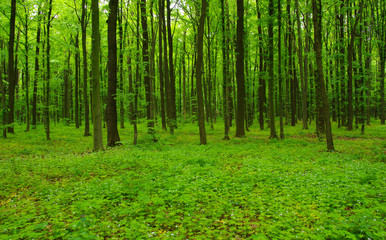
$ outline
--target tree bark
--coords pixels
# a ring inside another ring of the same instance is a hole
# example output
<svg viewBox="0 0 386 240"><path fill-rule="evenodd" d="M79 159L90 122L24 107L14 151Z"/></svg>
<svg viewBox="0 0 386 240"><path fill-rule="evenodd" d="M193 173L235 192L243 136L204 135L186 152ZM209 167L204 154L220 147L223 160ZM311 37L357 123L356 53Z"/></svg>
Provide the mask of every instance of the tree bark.
<svg viewBox="0 0 386 240"><path fill-rule="evenodd" d="M323 115L326 129L327 149L329 151L334 151L334 149L332 133L328 100L325 88L323 73L322 50L322 35L321 37L322 29L322 15L321 17L322 11L322 7L321 0L312 0L313 17L314 29L314 46L316 57L317 71L317 75L316 84L319 86L321 95Z"/></svg>
<svg viewBox="0 0 386 240"><path fill-rule="evenodd" d="M206 133L205 128L204 105L203 99L202 84L202 80L203 58L203 39L205 23L207 4L207 0L202 0L201 7L201 12L198 29L197 36L197 50L196 73L196 80L198 111L198 118L200 137L200 144L205 145L207 144Z"/></svg>
<svg viewBox="0 0 386 240"><path fill-rule="evenodd" d="M88 74L87 57L87 49L86 42L87 32L86 34L87 26L87 18L86 20L87 9L86 0L82 0L82 10L81 21L82 43L82 48L83 76L83 97L84 105L85 127L84 136L90 136L89 127L89 108L88 95L87 78Z"/></svg>
<svg viewBox="0 0 386 240"><path fill-rule="evenodd" d="M8 128L8 132L10 133L14 133L14 126L13 128L14 120L14 114L15 98L15 94L16 78L17 78L14 65L14 52L15 32L15 28L16 6L16 0L12 0L11 3L11 11L10 26L10 30L8 46L8 122L7 120Z"/></svg>
<svg viewBox="0 0 386 240"><path fill-rule="evenodd" d="M170 99L168 103L168 107L170 108L170 132L173 133L175 128L177 128L176 104L175 97L176 99L175 78L173 59L173 41L171 31L171 15L170 0L167 0L167 28L168 32L169 54L169 79Z"/></svg>
<svg viewBox="0 0 386 240"><path fill-rule="evenodd" d="M46 72L47 70L46 81L45 99L44 116L44 123L46 136L46 140L50 140L50 115L49 117L50 111L49 107L50 105L50 32L51 24L52 18L51 20L52 6L52 0L49 0L49 7L47 20L46 37L47 38L46 43Z"/></svg>
<svg viewBox="0 0 386 240"><path fill-rule="evenodd" d="M163 55L163 26L164 12L164 0L160 0L158 1L159 7L159 21L158 19L159 35L159 68L160 88L161 108L161 114L162 128L163 130L167 130L166 118L165 109L165 97L164 76L164 72L163 68L164 68L163 60L164 62Z"/></svg>
<svg viewBox="0 0 386 240"><path fill-rule="evenodd" d="M237 0L237 14L238 20L237 18L236 43L236 66L237 88L237 104L236 127L236 133L235 137L244 137L245 135L244 120L245 122L245 101L246 103L245 96L245 87L244 64L244 8L244 4L243 0Z"/></svg>
<svg viewBox="0 0 386 240"><path fill-rule="evenodd" d="M268 8L270 19L268 25L268 45L269 59L268 72L269 76L267 77L269 78L268 85L268 98L269 106L268 110L269 116L270 138L271 139L277 138L276 130L275 126L274 95L274 75L273 70L274 60L273 39L273 25L274 9L274 5L273 0L269 0L269 8Z"/></svg>
<svg viewBox="0 0 386 240"><path fill-rule="evenodd" d="M282 55L281 54L281 23L282 25L281 19L282 9L281 2L282 1L278 0L278 77L279 87L278 91L279 97L279 108L280 128L280 139L284 139L284 133L283 114L283 110L284 112L283 105L283 99L282 94L283 96L282 87L282 78L281 59Z"/></svg>
<svg viewBox="0 0 386 240"><path fill-rule="evenodd" d="M222 65L223 79L223 107L224 129L224 140L229 140L229 86L230 82L229 75L229 59L228 36L227 26L226 24L225 7L226 7L224 3L225 0L221 0L221 9L222 15L221 13L222 29L222 53L223 61Z"/></svg>
<svg viewBox="0 0 386 240"><path fill-rule="evenodd" d="M28 33L28 26L29 12L29 8L27 7L25 7L25 69L25 79L26 107L26 130L24 131L28 132L30 129L30 110L29 91L29 83L30 79L29 72L29 52Z"/></svg>
<svg viewBox="0 0 386 240"><path fill-rule="evenodd" d="M144 68L144 78L146 102L147 117L147 121L148 132L152 137L153 141L156 141L154 125L153 101L153 95L151 90L152 84L150 76L149 55L149 48L148 50L149 41L147 21L146 8L146 0L141 0L140 4L141 6L141 16L142 34L143 38L142 45L142 53Z"/></svg>
<svg viewBox="0 0 386 240"><path fill-rule="evenodd" d="M109 5L108 28L108 84L107 107L107 144L110 148L119 144L120 139L117 127L117 106L116 102L117 86L117 45L116 36L117 20L117 16L118 0L110 0Z"/></svg>

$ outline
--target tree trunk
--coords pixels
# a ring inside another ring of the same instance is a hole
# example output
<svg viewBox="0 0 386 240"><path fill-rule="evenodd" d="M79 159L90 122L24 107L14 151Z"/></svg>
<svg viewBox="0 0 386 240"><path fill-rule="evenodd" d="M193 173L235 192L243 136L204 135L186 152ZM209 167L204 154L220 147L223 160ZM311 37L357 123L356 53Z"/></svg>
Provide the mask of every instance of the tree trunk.
<svg viewBox="0 0 386 240"><path fill-rule="evenodd" d="M245 135L244 120L245 122L245 101L246 103L245 96L245 92L244 59L244 6L243 0L237 0L237 13L238 19L237 17L236 46L236 66L237 88L237 103L236 126L236 133L235 137L244 137Z"/></svg>
<svg viewBox="0 0 386 240"><path fill-rule="evenodd" d="M90 136L89 127L89 108L88 95L87 78L88 74L87 59L86 32L87 26L87 18L86 20L87 9L86 0L82 0L82 9L81 22L82 42L83 72L83 97L84 105L85 127L84 136Z"/></svg>
<svg viewBox="0 0 386 240"><path fill-rule="evenodd" d="M125 37L123 30L123 8L122 4L123 2L121 0L121 6L119 9L118 13L119 31L119 83L119 98L118 96L119 102L119 110L120 118L119 116L120 124L120 128L125 128L124 124L125 120L125 110L123 100L125 93L124 93L123 72L123 63L124 43L124 35Z"/></svg>
<svg viewBox="0 0 386 240"><path fill-rule="evenodd" d="M52 0L49 0L49 8L47 20L46 37L47 38L46 43L46 72L47 70L46 76L46 80L45 85L46 83L45 97L44 118L45 131L46 135L46 140L50 140L50 115L49 117L50 109L49 110L50 102L50 34L51 22L52 4Z"/></svg>
<svg viewBox="0 0 386 240"><path fill-rule="evenodd" d="M161 108L161 114L162 128L163 130L167 130L166 120L165 107L165 96L164 77L164 73L163 66L164 68L163 60L164 62L163 55L163 51L164 49L162 48L163 44L163 26L162 22L163 23L162 19L164 19L164 0L160 0L158 1L159 5L159 19L158 23L159 31L159 60L159 68L160 88Z"/></svg>
<svg viewBox="0 0 386 240"><path fill-rule="evenodd" d="M303 51L302 40L303 42L302 35L302 30L300 19L299 6L299 2L300 1L296 0L296 11L297 19L298 39L298 52L299 66L301 81L302 101L302 115L303 129L308 129L307 120L307 95L306 84L305 82L306 80L304 76L303 59Z"/></svg>
<svg viewBox="0 0 386 240"><path fill-rule="evenodd" d="M100 92L100 76L99 63L100 53L99 55L100 47L99 22L99 11L98 0L92 0L91 4L92 18L92 49L91 53L92 75L92 106L93 130L93 151L103 150L102 127L102 110Z"/></svg>
<svg viewBox="0 0 386 240"><path fill-rule="evenodd" d="M224 1L226 0L221 0L221 9L222 15L221 13L222 29L222 49L223 61L222 65L223 69L223 107L224 129L224 138L225 140L229 140L229 97L229 86L230 82L229 75L229 55L228 40L227 42L228 36L228 32L226 26L225 6Z"/></svg>
<svg viewBox="0 0 386 240"><path fill-rule="evenodd" d="M144 77L146 101L147 118L147 122L148 132L152 137L153 141L156 141L154 126L153 102L153 95L151 89L152 84L150 76L148 43L149 43L148 30L147 22L146 7L146 0L141 0L140 4L141 6L141 14L142 34L143 38L142 45L142 53L144 68Z"/></svg>
<svg viewBox="0 0 386 240"><path fill-rule="evenodd" d="M35 129L37 124L37 86L39 75L40 68L39 63L40 43L40 39L41 29L40 25L41 19L41 15L40 6L38 9L38 21L36 40L35 62L34 78L33 89L33 93L32 112L32 128Z"/></svg>
<svg viewBox="0 0 386 240"><path fill-rule="evenodd" d="M110 0L109 5L108 28L108 84L107 107L107 145L111 147L115 146L119 144L120 139L117 127L117 106L116 102L117 84L117 45L116 36L117 20L117 16L118 0Z"/></svg>
<svg viewBox="0 0 386 240"><path fill-rule="evenodd" d="M353 107L353 85L352 87L353 79L353 48L354 42L356 35L356 28L360 18L362 9L362 0L360 3L359 12L356 17L355 22L351 30L351 36L350 41L348 47L347 53L348 69L347 68L348 76L347 88L348 94L347 92L348 98L348 115L347 130L350 130L349 131L353 129L353 120L354 116Z"/></svg>
<svg viewBox="0 0 386 240"><path fill-rule="evenodd" d="M203 99L202 84L202 80L203 58L203 39L205 23L207 4L207 0L202 0L201 9L201 15L199 21L197 36L197 50L196 73L196 80L198 111L198 118L200 137L200 144L205 145L207 144L206 133L205 128L204 105Z"/></svg>
<svg viewBox="0 0 386 240"><path fill-rule="evenodd" d="M263 71L264 73L264 67L263 65L264 61L263 42L263 37L262 26L261 28L262 23L259 23L258 27L259 43L259 85L258 90L259 110L259 122L260 130L264 130L264 105L266 101L265 81ZM258 0L256 0L256 4L257 10L258 20L261 20L261 14L260 9L258 4Z"/></svg>
<svg viewBox="0 0 386 240"><path fill-rule="evenodd" d="M169 54L169 79L170 97L170 101L168 102L168 106L170 109L170 132L172 133L174 132L174 128L177 128L176 103L175 99L176 95L175 82L175 77L173 59L173 41L171 31L171 15L170 0L167 0L167 28L168 32Z"/></svg>
<svg viewBox="0 0 386 240"><path fill-rule="evenodd" d="M280 128L280 139L284 139L284 133L283 114L283 110L284 112L283 105L283 101L282 94L283 96L282 87L282 78L281 59L281 23L282 25L281 20L282 9L281 2L282 1L278 0L278 77L279 87L278 91L279 97L279 108Z"/></svg>
<svg viewBox="0 0 386 240"><path fill-rule="evenodd" d="M312 0L313 17L314 29L314 46L316 57L317 71L317 75L316 84L319 86L321 95L323 116L326 128L327 150L330 151L334 151L334 147L333 142L331 125L328 101L323 78L323 73L322 50L322 20L321 22L322 16L322 7L321 0Z"/></svg>
<svg viewBox="0 0 386 240"><path fill-rule="evenodd" d="M273 38L273 27L274 7L273 0L269 0L269 13L270 19L268 25L268 43L269 59L268 74L269 72L268 91L268 97L269 107L268 111L269 115L270 137L270 139L277 138L276 130L275 126L274 105L274 75L273 71L274 59Z"/></svg>
<svg viewBox="0 0 386 240"><path fill-rule="evenodd" d="M25 13L25 62L25 79L26 107L26 130L24 131L28 132L30 129L30 116L29 87L30 76L29 75L29 52L28 33L28 24L29 14L29 10L26 6L25 8L26 12Z"/></svg>
<svg viewBox="0 0 386 240"><path fill-rule="evenodd" d="M11 11L10 26L10 30L8 46L8 122L7 120L8 128L8 132L13 133L14 133L14 112L15 98L15 94L16 78L17 78L14 65L14 52L15 32L15 28L16 6L16 0L12 0L11 3Z"/></svg>
<svg viewBox="0 0 386 240"><path fill-rule="evenodd" d="M79 81L80 81L79 77L80 73L79 74L80 64L79 45L79 34L76 35L75 43L75 47L76 51L75 56L75 94L74 92L75 98L75 124L76 128L79 128L80 124L79 113Z"/></svg>

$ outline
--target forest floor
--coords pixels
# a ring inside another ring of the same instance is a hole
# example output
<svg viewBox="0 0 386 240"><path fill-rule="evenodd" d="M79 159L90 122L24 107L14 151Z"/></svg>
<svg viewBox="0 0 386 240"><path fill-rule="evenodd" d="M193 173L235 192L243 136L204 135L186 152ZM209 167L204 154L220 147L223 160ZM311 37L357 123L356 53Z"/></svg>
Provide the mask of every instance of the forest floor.
<svg viewBox="0 0 386 240"><path fill-rule="evenodd" d="M209 145L199 145L198 126L191 124L181 124L173 137L161 130L158 134L159 142L153 143L145 133L145 123L140 124L138 145L132 145L132 126L119 130L123 145L92 154L92 137L83 137L83 130L61 125L52 126L52 140L46 142L43 127L24 133L24 126L16 126L16 134L0 140L0 239L234 239L386 239L385 169L386 153L386 127L374 122L362 136L359 129L349 132L334 125L333 131L336 151L331 153L326 151L326 143L315 136L313 123L310 130L301 130L301 123L295 127L285 126L286 140L268 140L269 130L259 131L256 123L245 138L223 141L223 123L216 124L214 130L207 129Z"/></svg>

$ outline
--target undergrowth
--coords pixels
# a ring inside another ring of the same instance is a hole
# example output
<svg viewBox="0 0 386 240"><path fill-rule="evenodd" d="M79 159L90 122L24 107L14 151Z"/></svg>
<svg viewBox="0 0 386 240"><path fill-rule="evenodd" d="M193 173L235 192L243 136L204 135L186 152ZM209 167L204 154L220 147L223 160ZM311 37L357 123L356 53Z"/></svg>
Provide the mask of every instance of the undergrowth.
<svg viewBox="0 0 386 240"><path fill-rule="evenodd" d="M158 130L158 142L153 142L146 135L145 124L140 124L138 145L132 145L132 127L119 130L123 145L95 153L91 152L92 137L82 137L83 130L59 125L52 129L52 141L46 142L42 126L27 133L22 132L23 126L17 127L16 134L0 140L0 239L233 239L385 239L385 145L386 127L375 124L367 128L364 136L357 129L349 133L343 129L334 128L335 153L327 153L325 143L313 135L314 129L302 130L300 125L295 127L286 127L286 140L268 140L269 130L259 131L254 126L245 138L222 141L222 123L215 124L215 130L207 129L209 144L205 146L199 145L197 125L181 123L173 136Z"/></svg>

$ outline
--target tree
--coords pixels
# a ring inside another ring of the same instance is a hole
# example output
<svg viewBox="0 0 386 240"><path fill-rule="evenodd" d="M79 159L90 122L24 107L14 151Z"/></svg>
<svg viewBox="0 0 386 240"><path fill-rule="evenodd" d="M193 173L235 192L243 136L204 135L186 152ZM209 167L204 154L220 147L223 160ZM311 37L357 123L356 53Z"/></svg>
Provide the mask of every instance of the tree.
<svg viewBox="0 0 386 240"><path fill-rule="evenodd" d="M270 17L268 25L268 45L269 59L268 72L269 76L268 85L268 97L269 109L268 109L270 132L270 139L277 138L276 130L275 126L274 105L274 82L273 65L274 61L273 38L273 27L274 7L273 0L269 0L269 17Z"/></svg>
<svg viewBox="0 0 386 240"><path fill-rule="evenodd" d="M169 49L169 78L166 78L166 81L169 81L168 84L169 93L168 94L170 98L168 102L169 115L170 127L170 132L172 133L174 132L174 128L177 128L176 104L176 101L175 76L173 60L173 41L171 30L172 32L171 23L171 15L170 0L166 0L167 4L167 25Z"/></svg>
<svg viewBox="0 0 386 240"><path fill-rule="evenodd" d="M46 63L46 79L45 83L46 87L45 92L45 104L43 113L44 117L44 123L46 136L46 140L50 140L50 87L50 80L51 76L50 61L50 32L51 24L52 18L51 20L52 8L52 0L49 0L49 6L47 19L46 34L46 53L45 57Z"/></svg>
<svg viewBox="0 0 386 240"><path fill-rule="evenodd" d="M14 129L13 125L14 121L14 114L15 98L16 74L14 64L14 50L15 32L15 28L16 6L16 0L12 0L11 3L11 9L10 26L10 30L8 46L8 120L7 122L9 126L8 128L8 132L13 133L14 133Z"/></svg>
<svg viewBox="0 0 386 240"><path fill-rule="evenodd" d="M88 20L86 14L87 16L87 5L86 0L82 0L82 6L81 21L82 43L82 48L83 76L83 98L84 104L85 126L84 136L90 136L89 129L89 110L88 93L88 89L87 85L88 77L87 79L88 74L87 55L87 47L86 43L87 37L87 26Z"/></svg>
<svg viewBox="0 0 386 240"><path fill-rule="evenodd" d="M197 35L197 50L196 73L196 80L198 111L198 118L200 137L200 143L205 146L207 143L205 127L204 108L203 96L202 87L202 80L203 58L203 39L205 23L206 14L207 2L206 0L202 0L201 7L201 14L199 19L199 23Z"/></svg>
<svg viewBox="0 0 386 240"><path fill-rule="evenodd" d="M316 84L320 91L321 96L320 97L322 101L322 108L321 108L324 121L326 129L327 149L329 151L334 151L334 146L333 142L331 126L329 109L328 100L325 88L323 72L322 51L322 34L321 36L322 30L322 7L321 0L312 0L313 19L314 27L314 48L316 56L317 74L316 80Z"/></svg>
<svg viewBox="0 0 386 240"><path fill-rule="evenodd" d="M302 28L300 20L299 0L295 0L296 9L298 40L298 58L301 81L302 101L302 115L303 129L308 129L307 120L307 90L306 86L307 86L303 65L303 59L302 32Z"/></svg>
<svg viewBox="0 0 386 240"><path fill-rule="evenodd" d="M229 61L228 32L226 21L225 8L225 4L223 3L227 0L221 0L221 9L222 15L221 13L222 29L222 57L223 61L222 63L223 85L223 107L224 129L224 138L225 140L229 140L230 115L229 111L230 105L229 107L230 101L229 103L230 94L230 90L229 65Z"/></svg>
<svg viewBox="0 0 386 240"><path fill-rule="evenodd" d="M154 125L154 114L153 99L152 82L150 77L149 54L149 48L148 50L149 41L147 21L146 12L146 0L141 0L140 4L141 10L141 14L142 34L143 38L142 47L142 54L145 73L144 71L145 94L146 96L146 100L147 120L148 132L152 137L154 142L156 141Z"/></svg>
<svg viewBox="0 0 386 240"><path fill-rule="evenodd" d="M238 15L237 24L237 28L236 51L236 68L237 90L237 107L236 112L237 110L236 117L236 133L235 137L241 137L245 136L244 122L245 120L245 112L246 106L245 93L244 58L244 5L243 0L237 0L237 17Z"/></svg>
<svg viewBox="0 0 386 240"><path fill-rule="evenodd" d="M107 145L111 147L115 146L119 144L120 139L117 127L117 107L116 103L117 83L117 45L116 36L117 18L118 0L110 0L109 4L108 27L108 82L107 105L107 141Z"/></svg>
<svg viewBox="0 0 386 240"><path fill-rule="evenodd" d="M348 98L348 115L347 130L350 130L349 131L353 129L353 119L354 115L353 110L353 85L352 87L353 81L353 48L354 42L356 35L356 29L360 19L362 8L363 3L361 0L359 8L359 12L355 18L355 22L352 28L351 29L351 36L350 41L348 45L347 54L348 67L347 71L348 75L347 89L348 93L347 92Z"/></svg>
<svg viewBox="0 0 386 240"><path fill-rule="evenodd" d="M93 102L92 100L93 134L93 151L103 150L102 127L102 112L100 96L100 87L99 64L100 39L99 34L99 13L98 0L92 0L91 4L92 18L92 50L91 54L92 70L92 96Z"/></svg>
<svg viewBox="0 0 386 240"><path fill-rule="evenodd" d="M39 62L40 46L41 25L40 23L41 21L41 10L39 5L37 12L38 10L37 16L38 20L37 25L36 42L35 59L34 79L33 88L33 92L32 113L32 128L35 129L37 124L37 88L39 76L40 68Z"/></svg>
<svg viewBox="0 0 386 240"><path fill-rule="evenodd" d="M281 59L281 23L282 25L281 19L282 9L281 2L282 1L278 0L278 72L278 80L279 84L278 88L279 100L279 108L280 128L280 139L284 139L283 113L284 109L283 110L282 85L282 78Z"/></svg>

